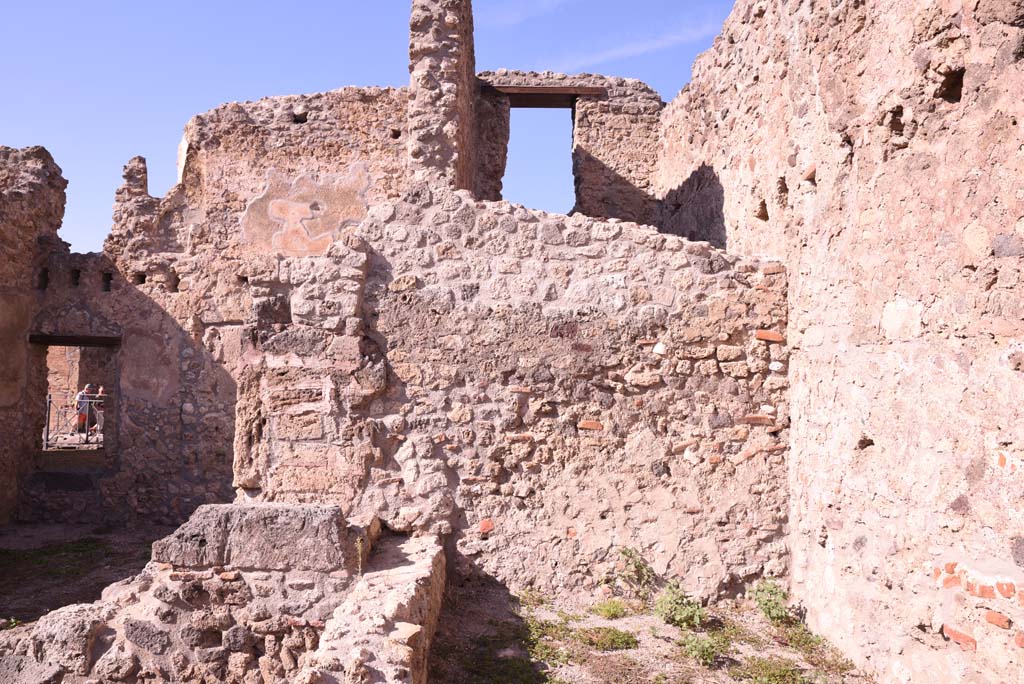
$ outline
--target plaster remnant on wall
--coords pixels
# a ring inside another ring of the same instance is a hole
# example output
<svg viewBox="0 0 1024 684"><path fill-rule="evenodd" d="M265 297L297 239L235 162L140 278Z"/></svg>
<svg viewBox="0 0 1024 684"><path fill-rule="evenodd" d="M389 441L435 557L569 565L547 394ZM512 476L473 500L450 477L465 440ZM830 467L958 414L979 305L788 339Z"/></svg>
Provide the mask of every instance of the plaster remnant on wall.
<svg viewBox="0 0 1024 684"><path fill-rule="evenodd" d="M356 163L351 166L346 174L326 176L318 180L307 174L291 179L273 167L268 171L266 190L250 203L242 220L243 240L256 248L285 256L310 256L323 255L344 229L357 225L365 216L369 205L366 195L370 185L368 172L364 164Z"/></svg>

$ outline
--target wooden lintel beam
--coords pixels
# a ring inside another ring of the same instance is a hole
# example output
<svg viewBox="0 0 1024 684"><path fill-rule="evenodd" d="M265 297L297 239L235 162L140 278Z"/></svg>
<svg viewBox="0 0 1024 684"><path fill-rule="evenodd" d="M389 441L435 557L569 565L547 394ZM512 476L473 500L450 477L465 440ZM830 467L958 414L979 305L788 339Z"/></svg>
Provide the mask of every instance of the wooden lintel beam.
<svg viewBox="0 0 1024 684"><path fill-rule="evenodd" d="M481 88L482 92L499 93L509 97L510 106L517 108L571 108L578 97L595 97L602 98L607 95L607 89L600 87L566 86L512 86L485 84Z"/></svg>
<svg viewBox="0 0 1024 684"><path fill-rule="evenodd" d="M121 337L105 336L85 336L63 335L29 334L29 342L32 344L51 346L86 347L99 347L110 348L120 346L122 341Z"/></svg>

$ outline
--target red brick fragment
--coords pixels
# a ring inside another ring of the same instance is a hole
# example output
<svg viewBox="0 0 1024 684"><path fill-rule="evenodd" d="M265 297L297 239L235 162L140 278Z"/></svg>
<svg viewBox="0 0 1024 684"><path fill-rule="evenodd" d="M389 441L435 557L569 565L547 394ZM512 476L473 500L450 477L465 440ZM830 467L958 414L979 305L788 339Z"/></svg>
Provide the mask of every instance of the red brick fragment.
<svg viewBox="0 0 1024 684"><path fill-rule="evenodd" d="M568 527L566 531L566 536L571 539L575 539L577 536L577 530L573 527Z"/></svg>
<svg viewBox="0 0 1024 684"><path fill-rule="evenodd" d="M948 576L943 579L942 585L944 589L948 589L962 586L961 585L961 578L956 575L951 575L953 576Z"/></svg>
<svg viewBox="0 0 1024 684"><path fill-rule="evenodd" d="M938 579L942 574L942 569L938 567L934 567L936 568L933 568L933 577L934 579Z"/></svg>
<svg viewBox="0 0 1024 684"><path fill-rule="evenodd" d="M996 592L994 587L990 585L979 585L977 588L977 596L981 598L988 599L996 599Z"/></svg>
<svg viewBox="0 0 1024 684"><path fill-rule="evenodd" d="M1011 621L1009 617L996 611L988 610L985 614L985 621L1002 629L1010 629Z"/></svg>
<svg viewBox="0 0 1024 684"><path fill-rule="evenodd" d="M774 343L783 343L785 339L784 335L776 331L770 330L757 330L755 334L755 339L762 341Z"/></svg>
<svg viewBox="0 0 1024 684"><path fill-rule="evenodd" d="M1018 632L1014 640L1015 645L1020 648L1024 649L1024 632Z"/></svg>
<svg viewBox="0 0 1024 684"><path fill-rule="evenodd" d="M955 562L945 563L944 569L947 574L951 575L955 574L959 564Z"/></svg>
<svg viewBox="0 0 1024 684"><path fill-rule="evenodd" d="M944 624L942 628L943 635L948 639L956 643L965 651L977 651L977 640L969 634L947 624Z"/></svg>
<svg viewBox="0 0 1024 684"><path fill-rule="evenodd" d="M1013 598L1016 593L1016 587L1014 583L997 583L996 588L1000 595L1001 595L1005 598Z"/></svg>
<svg viewBox="0 0 1024 684"><path fill-rule="evenodd" d="M1007 459L1005 454L1001 453L1000 452L998 459L998 463L999 467L1004 468L1006 467L1007 463Z"/></svg>
<svg viewBox="0 0 1024 684"><path fill-rule="evenodd" d="M495 524L493 520L489 518L485 518L479 522L479 531L481 535L487 535L491 533L495 530Z"/></svg>
<svg viewBox="0 0 1024 684"><path fill-rule="evenodd" d="M774 416L759 414L752 414L744 417L741 422L751 425L774 426L775 424L775 418Z"/></svg>
<svg viewBox="0 0 1024 684"><path fill-rule="evenodd" d="M600 421L592 420L584 420L579 422L577 427L581 430L600 431L604 429L604 425Z"/></svg>

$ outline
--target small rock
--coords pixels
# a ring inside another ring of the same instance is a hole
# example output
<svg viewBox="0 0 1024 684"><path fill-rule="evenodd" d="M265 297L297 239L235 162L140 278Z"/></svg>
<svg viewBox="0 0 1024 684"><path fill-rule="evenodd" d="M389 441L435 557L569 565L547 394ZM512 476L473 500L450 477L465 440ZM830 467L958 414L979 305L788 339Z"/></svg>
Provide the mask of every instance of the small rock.
<svg viewBox="0 0 1024 684"><path fill-rule="evenodd" d="M415 275L407 274L396 278L389 284L388 289L392 292L402 292L412 290L416 288L418 283L418 279Z"/></svg>
<svg viewBox="0 0 1024 684"><path fill-rule="evenodd" d="M391 640L405 645L412 646L418 639L422 631L422 626L404 622L397 622L394 628L388 636Z"/></svg>

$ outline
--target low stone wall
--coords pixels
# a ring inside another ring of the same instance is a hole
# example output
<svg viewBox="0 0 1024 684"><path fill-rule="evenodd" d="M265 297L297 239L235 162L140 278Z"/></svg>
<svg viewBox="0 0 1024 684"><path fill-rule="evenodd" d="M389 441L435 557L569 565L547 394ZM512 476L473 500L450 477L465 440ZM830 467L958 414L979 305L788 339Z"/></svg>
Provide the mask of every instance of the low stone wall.
<svg viewBox="0 0 1024 684"><path fill-rule="evenodd" d="M173 536L154 544L154 559L138 577L107 587L99 603L69 606L49 613L32 626L19 627L0 635L0 680L14 684L48 681L82 684L94 682L262 682L266 684L334 684L353 681L425 682L425 655L436 624L445 579L442 546L433 538L402 539L384 534L376 519L364 527L351 526L333 506L203 506Z"/></svg>

